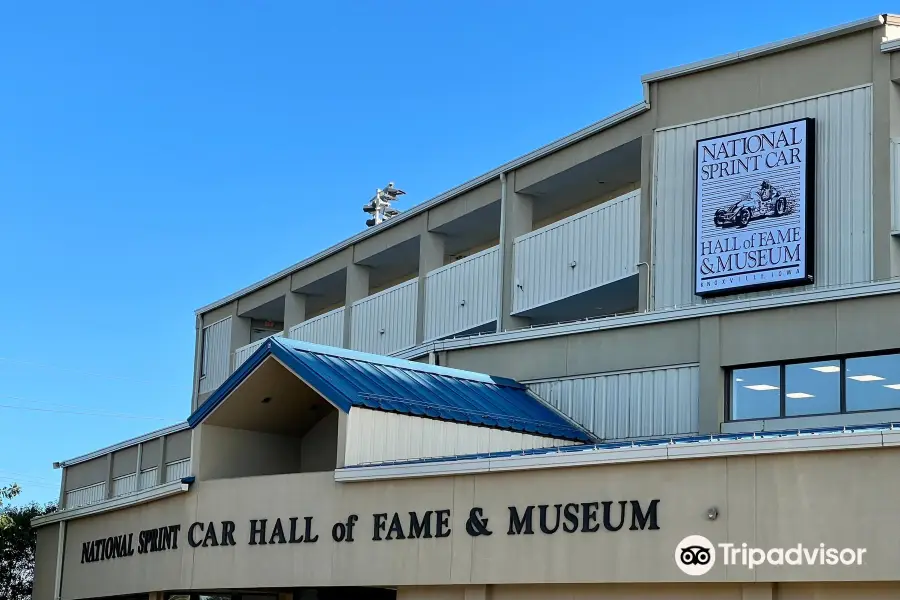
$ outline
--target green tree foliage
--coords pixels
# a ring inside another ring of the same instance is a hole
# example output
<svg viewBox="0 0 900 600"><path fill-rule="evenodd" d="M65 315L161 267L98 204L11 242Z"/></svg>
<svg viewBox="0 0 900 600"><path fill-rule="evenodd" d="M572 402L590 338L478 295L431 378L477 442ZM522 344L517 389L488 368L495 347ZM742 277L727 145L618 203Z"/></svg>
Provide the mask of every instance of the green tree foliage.
<svg viewBox="0 0 900 600"><path fill-rule="evenodd" d="M32 594L36 544L36 531L31 525L31 520L35 517L54 512L57 507L53 504L40 505L34 502L27 504L15 506L9 503L22 492L18 484L5 487L0 487L0 600L29 600Z"/></svg>

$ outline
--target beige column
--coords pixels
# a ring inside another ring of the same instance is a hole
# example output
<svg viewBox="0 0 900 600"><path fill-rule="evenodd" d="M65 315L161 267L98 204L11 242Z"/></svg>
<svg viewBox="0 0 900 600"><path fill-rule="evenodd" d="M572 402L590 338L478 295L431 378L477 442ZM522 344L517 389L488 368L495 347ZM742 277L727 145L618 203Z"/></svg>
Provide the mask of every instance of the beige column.
<svg viewBox="0 0 900 600"><path fill-rule="evenodd" d="M251 339L251 319L248 317L242 317L237 315L237 304L236 302L232 320L231 342L230 347L231 355L229 365L229 369L233 368L233 355L236 350L250 343Z"/></svg>
<svg viewBox="0 0 900 600"><path fill-rule="evenodd" d="M112 488L113 457L113 453L107 453L107 464L105 486L106 484L105 495L107 499L112 498L113 491Z"/></svg>
<svg viewBox="0 0 900 600"><path fill-rule="evenodd" d="M347 267L346 272L346 288L345 301L344 324L343 348L351 348L352 316L352 303L368 296L369 292L369 271L368 267L351 262Z"/></svg>
<svg viewBox="0 0 900 600"><path fill-rule="evenodd" d="M530 324L528 319L511 316L514 294L517 287L526 283L517 281L514 272L514 250L513 246L515 238L531 231L533 226L533 198L516 192L515 171L505 175L501 182L501 235L500 243L501 297L500 308L501 312L498 324L498 331L522 328Z"/></svg>
<svg viewBox="0 0 900 600"><path fill-rule="evenodd" d="M892 216L890 138L892 130L891 123L891 97L894 85L891 79L891 54L881 53L881 44L884 33L884 27L877 27L872 30L873 66L873 114L872 163L873 175L872 186L873 200L872 223L873 263L873 275L875 280L889 279L892 273L892 254L894 254L894 241L891 234ZM817 173L817 177L822 177L827 174Z"/></svg>
<svg viewBox="0 0 900 600"><path fill-rule="evenodd" d="M67 468L62 466L61 471L61 479L59 499L58 503L58 507L60 510L64 508L65 501Z"/></svg>
<svg viewBox="0 0 900 600"><path fill-rule="evenodd" d="M700 332L699 365L699 433L704 434L720 433L721 424L725 419L725 379L724 372L721 366L720 347L720 324L718 315L700 319L699 325Z"/></svg>
<svg viewBox="0 0 900 600"><path fill-rule="evenodd" d="M285 336L287 336L290 328L303 322L306 318L306 295L290 291L285 296L285 302L284 325Z"/></svg>
<svg viewBox="0 0 900 600"><path fill-rule="evenodd" d="M158 455L158 464L156 484L160 485L166 482L166 475L165 454L166 440L167 436L161 436L160 441Z"/></svg>
<svg viewBox="0 0 900 600"><path fill-rule="evenodd" d="M641 188L638 273L639 273L638 312L650 311L650 302L652 295L652 208L653 156L653 134L648 134L641 137Z"/></svg>
<svg viewBox="0 0 900 600"><path fill-rule="evenodd" d="M428 231L427 227L420 236L418 279L418 295L416 321L416 343L422 343L425 339L426 294L426 277L428 273L444 265L444 239L442 235Z"/></svg>

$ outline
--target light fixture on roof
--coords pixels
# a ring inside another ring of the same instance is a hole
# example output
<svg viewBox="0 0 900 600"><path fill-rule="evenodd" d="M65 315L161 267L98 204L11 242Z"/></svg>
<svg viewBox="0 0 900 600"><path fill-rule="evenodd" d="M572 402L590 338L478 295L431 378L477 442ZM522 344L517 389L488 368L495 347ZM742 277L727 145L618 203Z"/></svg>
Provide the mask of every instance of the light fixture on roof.
<svg viewBox="0 0 900 600"><path fill-rule="evenodd" d="M840 372L840 367L832 365L825 365L827 366L811 367L811 370L817 371L823 373L829 373Z"/></svg>
<svg viewBox="0 0 900 600"><path fill-rule="evenodd" d="M363 206L363 211L373 216L365 222L370 227L377 225L399 214L399 211L391 207L391 203L397 200L398 196L406 194L402 190L395 188L393 182L389 182L387 186L383 189L377 189L375 195L367 204Z"/></svg>
<svg viewBox="0 0 900 600"><path fill-rule="evenodd" d="M876 375L858 375L856 376L849 376L849 379L851 379L862 382L867 382L884 380L884 378Z"/></svg>
<svg viewBox="0 0 900 600"><path fill-rule="evenodd" d="M787 393L785 394L787 398L796 399L800 399L813 398L814 395L802 392L793 392L791 393Z"/></svg>
<svg viewBox="0 0 900 600"><path fill-rule="evenodd" d="M766 384L756 384L752 385L743 386L747 389L755 391L767 391L778 390L779 387Z"/></svg>

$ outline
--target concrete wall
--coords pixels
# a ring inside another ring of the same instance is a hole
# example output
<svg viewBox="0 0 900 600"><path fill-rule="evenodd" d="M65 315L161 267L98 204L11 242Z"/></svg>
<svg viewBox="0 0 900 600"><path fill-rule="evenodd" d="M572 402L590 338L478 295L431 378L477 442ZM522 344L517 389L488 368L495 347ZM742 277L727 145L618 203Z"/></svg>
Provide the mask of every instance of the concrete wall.
<svg viewBox="0 0 900 600"><path fill-rule="evenodd" d="M169 589L240 589L356 585L389 586L551 585L596 583L696 585L696 580L680 572L672 558L675 546L688 534L703 535L715 543L729 542L765 548L824 545L839 548L867 548L864 563L846 569L813 564L787 573L784 567L760 566L751 572L717 563L703 578L703 587L754 582L896 581L900 552L900 518L895 507L900 477L900 448L884 448L684 460L344 484L336 483L329 472L199 482L193 491L165 500L68 522L62 597L66 600ZM609 501L637 500L645 506L657 499L657 529L606 531L600 508L600 532L542 533L534 522L535 535L508 535L509 507ZM178 549L81 564L83 542L170 525L182 525ZM374 514L419 511L449 509L449 536L443 538L373 541ZM270 534L276 520L309 517L316 543L249 545L251 520L267 519ZM187 530L195 521L220 527L223 520L235 523L235 545L193 548L185 543ZM332 524L345 521L350 514L358 514L353 543L332 541ZM492 536L472 536L465 530L472 506L481 508ZM712 505L719 509L719 519L709 520L705 514ZM794 598L811 598L808 587Z"/></svg>
<svg viewBox="0 0 900 600"><path fill-rule="evenodd" d="M599 598L606 600L886 600L894 598L900 593L900 585L888 583L822 584L785 583L701 584L680 583L661 585L613 585L593 584L571 585L486 586L416 587L399 588L397 600L592 600Z"/></svg>
<svg viewBox="0 0 900 600"><path fill-rule="evenodd" d="M142 470L160 466L160 449L161 439L155 439L147 442L143 443L141 458L141 468Z"/></svg>
<svg viewBox="0 0 900 600"><path fill-rule="evenodd" d="M777 104L873 82L874 37L883 36L883 29L862 31L816 44L798 48L759 58L665 80L651 84L651 104L655 117L654 127L666 127Z"/></svg>
<svg viewBox="0 0 900 600"><path fill-rule="evenodd" d="M167 435L165 449L165 462L172 462L191 457L191 430L185 430L168 436Z"/></svg>
<svg viewBox="0 0 900 600"><path fill-rule="evenodd" d="M137 463L138 447L137 445L115 452L113 456L112 477L115 478L130 474L135 473L137 468Z"/></svg>
<svg viewBox="0 0 900 600"><path fill-rule="evenodd" d="M315 425L303 438L301 444L300 471L305 472L332 471L336 468L338 447L338 414L337 410L332 410Z"/></svg>
<svg viewBox="0 0 900 600"><path fill-rule="evenodd" d="M302 440L299 438L203 424L195 430L195 435L199 435L201 460L195 470L199 479L203 480L289 473L301 471Z"/></svg>
<svg viewBox="0 0 900 600"><path fill-rule="evenodd" d="M108 470L107 456L102 456L97 458L65 468L66 472L64 481L66 491L77 489L100 482L106 481Z"/></svg>
<svg viewBox="0 0 900 600"><path fill-rule="evenodd" d="M32 600L54 600L55 596L56 568L59 540L59 529L61 525L58 523L37 529L37 544L35 558L34 583L32 595Z"/></svg>

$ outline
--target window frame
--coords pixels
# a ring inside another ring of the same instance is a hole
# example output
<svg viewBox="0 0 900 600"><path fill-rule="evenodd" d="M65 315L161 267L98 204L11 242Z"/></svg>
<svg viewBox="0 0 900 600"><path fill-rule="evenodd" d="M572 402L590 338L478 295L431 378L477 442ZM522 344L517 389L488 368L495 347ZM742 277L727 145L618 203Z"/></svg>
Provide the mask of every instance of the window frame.
<svg viewBox="0 0 900 600"><path fill-rule="evenodd" d="M850 359L885 356L900 356L900 348L893 349L836 355L815 356L781 361L772 361L749 364L730 366L726 368L725 388L725 408L726 422L733 423L779 419L796 419L845 414L857 414L861 413L900 410L900 406L893 408L876 408L856 410L847 410L847 380L846 361ZM839 389L840 399L840 412L817 413L806 415L786 415L786 391L785 387L786 367L792 365L828 361L838 361L841 369ZM738 419L732 418L733 412L733 384L734 372L738 370L768 367L779 366L779 386L780 406L779 415L775 416Z"/></svg>

